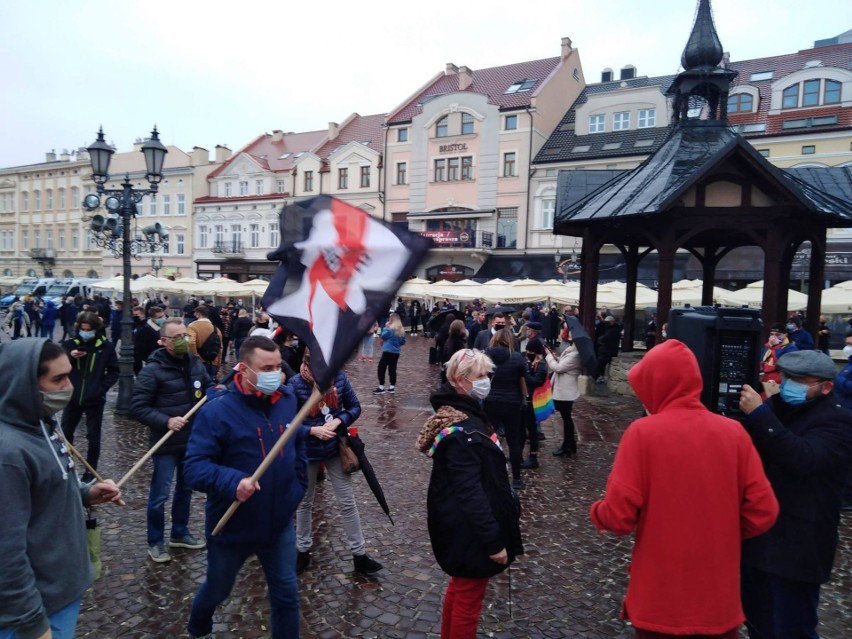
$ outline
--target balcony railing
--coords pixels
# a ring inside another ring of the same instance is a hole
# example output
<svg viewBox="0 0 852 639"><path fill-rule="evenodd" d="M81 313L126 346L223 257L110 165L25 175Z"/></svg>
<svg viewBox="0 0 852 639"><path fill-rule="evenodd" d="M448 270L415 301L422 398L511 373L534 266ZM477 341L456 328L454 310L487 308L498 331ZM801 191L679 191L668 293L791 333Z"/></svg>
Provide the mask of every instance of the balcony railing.
<svg viewBox="0 0 852 639"><path fill-rule="evenodd" d="M244 245L241 241L233 240L232 241L222 242L215 242L212 248L213 253L229 255L242 255L245 253L244 249Z"/></svg>
<svg viewBox="0 0 852 639"><path fill-rule="evenodd" d="M33 248L29 250L29 254L32 259L38 260L55 259L55 254L54 249L38 248Z"/></svg>

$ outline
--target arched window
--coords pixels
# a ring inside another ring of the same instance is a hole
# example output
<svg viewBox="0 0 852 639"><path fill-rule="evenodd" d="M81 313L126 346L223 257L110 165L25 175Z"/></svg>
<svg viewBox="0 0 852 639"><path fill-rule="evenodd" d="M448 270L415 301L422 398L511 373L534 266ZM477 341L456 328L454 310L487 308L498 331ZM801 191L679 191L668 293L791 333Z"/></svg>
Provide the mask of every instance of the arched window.
<svg viewBox="0 0 852 639"><path fill-rule="evenodd" d="M829 104L840 104L842 83L840 81L818 78L813 78L790 86L784 89L782 95L782 109L789 109L802 107L806 108Z"/></svg>
<svg viewBox="0 0 852 639"><path fill-rule="evenodd" d="M436 126L435 133L436 137L447 137L449 134L448 128L448 124L449 116L445 116L436 122Z"/></svg>
<svg viewBox="0 0 852 639"><path fill-rule="evenodd" d="M782 108L794 108L798 107L799 84L795 84L787 88L783 91Z"/></svg>
<svg viewBox="0 0 852 639"><path fill-rule="evenodd" d="M841 82L833 80L826 80L823 95L823 104L830 104L839 103L841 100Z"/></svg>
<svg viewBox="0 0 852 639"><path fill-rule="evenodd" d="M738 93L729 96L727 106L728 113L734 113L749 112L753 111L753 95L746 93Z"/></svg>
<svg viewBox="0 0 852 639"><path fill-rule="evenodd" d="M97 279L99 278L97 271L96 272L93 268L87 272L87 276L88 278Z"/></svg>
<svg viewBox="0 0 852 639"><path fill-rule="evenodd" d="M74 276L72 271L67 269L63 271L63 278L73 278Z"/></svg>

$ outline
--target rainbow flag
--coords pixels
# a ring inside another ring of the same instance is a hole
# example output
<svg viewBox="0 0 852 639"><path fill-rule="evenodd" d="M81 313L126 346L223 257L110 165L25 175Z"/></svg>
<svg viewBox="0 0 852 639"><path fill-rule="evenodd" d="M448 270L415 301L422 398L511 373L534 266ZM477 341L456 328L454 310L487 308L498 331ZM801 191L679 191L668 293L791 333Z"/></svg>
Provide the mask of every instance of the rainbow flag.
<svg viewBox="0 0 852 639"><path fill-rule="evenodd" d="M540 422L551 416L555 411L552 394L552 388L549 379L546 378L544 384L533 391L533 398L532 403L536 421Z"/></svg>

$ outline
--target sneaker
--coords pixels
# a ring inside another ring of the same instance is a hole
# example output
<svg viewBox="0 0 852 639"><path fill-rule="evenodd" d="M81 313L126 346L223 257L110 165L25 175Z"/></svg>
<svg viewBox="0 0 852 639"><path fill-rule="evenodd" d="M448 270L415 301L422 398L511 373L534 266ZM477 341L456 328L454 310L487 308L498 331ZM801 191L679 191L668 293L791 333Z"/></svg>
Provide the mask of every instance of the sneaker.
<svg viewBox="0 0 852 639"><path fill-rule="evenodd" d="M387 390L387 392L392 393L396 392L395 391L395 386L391 385Z"/></svg>
<svg viewBox="0 0 852 639"><path fill-rule="evenodd" d="M363 355L362 357L361 355L360 360L362 362L366 361L366 359Z"/></svg>
<svg viewBox="0 0 852 639"><path fill-rule="evenodd" d="M382 564L372 559L366 553L363 555L353 556L354 564L354 573L366 576L371 575L383 569Z"/></svg>
<svg viewBox="0 0 852 639"><path fill-rule="evenodd" d="M512 484L512 488L516 490L524 488L524 483L522 479L513 479Z"/></svg>
<svg viewBox="0 0 852 639"><path fill-rule="evenodd" d="M296 571L297 575L302 573L310 566L311 562L311 553L308 551L304 552L298 551L297 554L296 567Z"/></svg>
<svg viewBox="0 0 852 639"><path fill-rule="evenodd" d="M520 469L535 469L539 468L539 463L536 456L530 455L525 461L520 464Z"/></svg>
<svg viewBox="0 0 852 639"><path fill-rule="evenodd" d="M370 363L373 363L374 360L373 357L369 357L368 359Z"/></svg>
<svg viewBox="0 0 852 639"><path fill-rule="evenodd" d="M380 386L373 391L373 394L383 394L387 391L385 391L384 387Z"/></svg>
<svg viewBox="0 0 852 639"><path fill-rule="evenodd" d="M171 538L169 543L170 547L177 547L191 549L202 549L206 547L206 543L204 539L199 539L190 534L177 538Z"/></svg>
<svg viewBox="0 0 852 639"><path fill-rule="evenodd" d="M154 562L158 563L162 563L170 561L171 557L166 550L163 544L149 546L148 552L149 556Z"/></svg>

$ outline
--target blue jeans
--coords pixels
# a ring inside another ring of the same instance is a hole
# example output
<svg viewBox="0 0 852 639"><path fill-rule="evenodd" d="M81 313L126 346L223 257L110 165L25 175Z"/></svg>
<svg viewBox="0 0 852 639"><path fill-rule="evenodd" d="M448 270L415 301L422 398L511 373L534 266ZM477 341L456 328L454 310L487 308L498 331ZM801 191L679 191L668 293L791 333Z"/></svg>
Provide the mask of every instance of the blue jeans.
<svg viewBox="0 0 852 639"><path fill-rule="evenodd" d="M742 600L744 612L747 619L746 625L751 639L820 639L816 629L818 624L817 610L819 601L820 585L786 579L743 564L741 572L742 578Z"/></svg>
<svg viewBox="0 0 852 639"><path fill-rule="evenodd" d="M171 513L171 538L180 538L189 534L188 525L190 510L192 490L184 481L184 455L176 453L170 454L157 454L152 457L153 467L147 510L147 539L149 545L164 544L165 516L165 504L170 494L173 476L177 475Z"/></svg>
<svg viewBox="0 0 852 639"><path fill-rule="evenodd" d="M49 616L49 621L53 639L73 639L81 605L81 598L79 598L61 610ZM17 633L13 630L0 629L0 639L17 639Z"/></svg>
<svg viewBox="0 0 852 639"><path fill-rule="evenodd" d="M253 554L257 556L265 574L271 607L271 639L299 639L299 596L296 575L296 558L294 525L290 521L277 539L267 544L224 544L216 537L209 537L207 548L207 571L206 580L193 600L188 627L191 636L200 637L210 633L213 625L212 617L217 607L229 596L237 575L245 560Z"/></svg>

